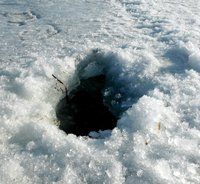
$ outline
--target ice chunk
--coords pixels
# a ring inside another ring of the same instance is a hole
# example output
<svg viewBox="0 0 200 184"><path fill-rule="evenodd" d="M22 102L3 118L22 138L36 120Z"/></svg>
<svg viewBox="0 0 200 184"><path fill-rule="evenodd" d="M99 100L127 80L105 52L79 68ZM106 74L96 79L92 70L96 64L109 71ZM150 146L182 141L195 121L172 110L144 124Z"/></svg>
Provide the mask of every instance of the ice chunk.
<svg viewBox="0 0 200 184"><path fill-rule="evenodd" d="M27 144L26 149L28 150L32 150L36 148L36 145L34 141L31 141Z"/></svg>
<svg viewBox="0 0 200 184"><path fill-rule="evenodd" d="M84 70L84 74L83 72L82 76L84 78L92 77L102 74L103 67L99 66L98 65L96 62L92 62L94 63L90 63Z"/></svg>
<svg viewBox="0 0 200 184"><path fill-rule="evenodd" d="M90 137L94 138L98 138L99 137L99 133L95 132L96 131L91 131L89 134Z"/></svg>
<svg viewBox="0 0 200 184"><path fill-rule="evenodd" d="M172 178L171 170L169 164L166 160L162 159L160 160L159 160L155 168L156 168L157 172L160 174L161 178L169 180L173 179Z"/></svg>
<svg viewBox="0 0 200 184"><path fill-rule="evenodd" d="M109 137L111 135L112 131L113 130L103 130L105 131L99 130L99 133L101 137Z"/></svg>
<svg viewBox="0 0 200 184"><path fill-rule="evenodd" d="M200 72L200 52L196 52L192 54L189 56L189 58L188 63L190 67L198 72Z"/></svg>
<svg viewBox="0 0 200 184"><path fill-rule="evenodd" d="M193 150L198 148L197 143L197 141L195 140L183 138L176 137L174 141L177 146L183 149L189 150Z"/></svg>

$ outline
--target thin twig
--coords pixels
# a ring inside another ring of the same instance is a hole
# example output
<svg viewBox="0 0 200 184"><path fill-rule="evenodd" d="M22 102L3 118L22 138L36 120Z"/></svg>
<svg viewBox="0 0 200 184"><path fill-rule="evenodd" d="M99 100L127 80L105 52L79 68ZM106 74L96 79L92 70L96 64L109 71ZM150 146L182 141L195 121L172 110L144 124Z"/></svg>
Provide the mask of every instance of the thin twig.
<svg viewBox="0 0 200 184"><path fill-rule="evenodd" d="M66 94L66 104L68 101L68 89L67 88L62 81L57 78L57 77L52 74L53 77L59 82L63 85L64 85Z"/></svg>

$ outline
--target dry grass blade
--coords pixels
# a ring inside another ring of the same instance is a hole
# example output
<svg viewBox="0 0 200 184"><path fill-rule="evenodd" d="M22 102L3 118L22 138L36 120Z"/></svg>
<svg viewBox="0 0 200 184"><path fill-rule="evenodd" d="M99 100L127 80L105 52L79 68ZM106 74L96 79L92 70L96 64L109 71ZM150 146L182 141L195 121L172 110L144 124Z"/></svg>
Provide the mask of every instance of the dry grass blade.
<svg viewBox="0 0 200 184"><path fill-rule="evenodd" d="M68 92L67 88L62 81L58 79L55 75L52 74L52 75L57 81L63 85L64 85L66 94L66 104L68 101ZM62 90L61 87L60 89Z"/></svg>

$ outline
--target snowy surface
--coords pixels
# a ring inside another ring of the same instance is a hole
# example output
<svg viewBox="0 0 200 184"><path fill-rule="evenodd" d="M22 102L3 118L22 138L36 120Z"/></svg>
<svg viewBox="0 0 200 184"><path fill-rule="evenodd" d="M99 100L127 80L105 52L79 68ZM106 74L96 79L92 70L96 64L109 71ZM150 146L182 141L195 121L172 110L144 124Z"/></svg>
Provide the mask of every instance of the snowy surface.
<svg viewBox="0 0 200 184"><path fill-rule="evenodd" d="M86 183L91 184L97 183L104 184L139 184L184 184L188 183L195 184L200 183L200 59L200 1L194 0L72 0L0 0L0 110L0 183L41 184L57 183L78 184ZM78 137L72 134L67 135L57 127L56 106L65 94L54 88L59 88L51 74L53 74L63 81L70 91L76 87L80 79L98 75L105 74L107 82L104 92L104 98L110 110L120 116L116 129L89 133L95 138L83 137Z"/></svg>

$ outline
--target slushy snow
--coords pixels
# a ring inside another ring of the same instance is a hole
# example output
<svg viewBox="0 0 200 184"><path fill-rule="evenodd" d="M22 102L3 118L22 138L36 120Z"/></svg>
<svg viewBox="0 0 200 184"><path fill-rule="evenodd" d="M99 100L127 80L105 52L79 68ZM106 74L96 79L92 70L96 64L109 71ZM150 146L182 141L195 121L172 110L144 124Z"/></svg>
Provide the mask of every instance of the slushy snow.
<svg viewBox="0 0 200 184"><path fill-rule="evenodd" d="M193 0L94 0L0 0L0 94L0 183L5 184L19 183L30 184L58 183L77 184L87 183L112 184L145 184L195 184L200 183L200 63L200 2ZM119 117L116 128L112 130L102 130L90 132L89 136L78 136L71 134L67 134L58 128L59 123L56 114L56 107L60 100L65 97L65 93L60 90L63 86L53 78L52 74L59 78L68 88L69 93L77 87L81 79L85 79L102 74L106 75L106 84L103 93L104 102L111 112Z"/></svg>

